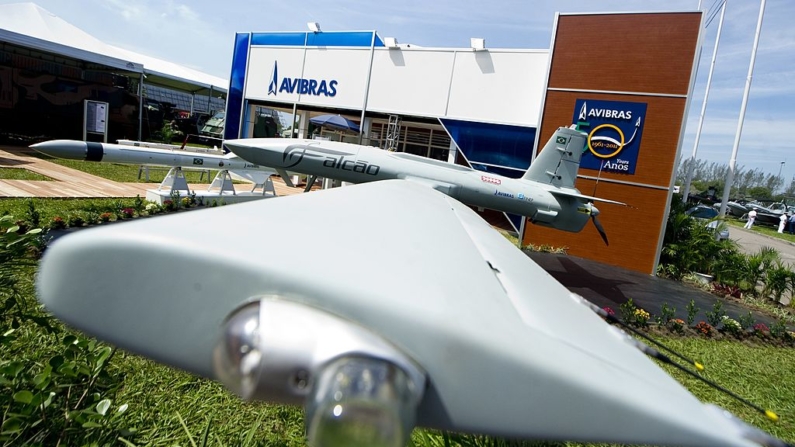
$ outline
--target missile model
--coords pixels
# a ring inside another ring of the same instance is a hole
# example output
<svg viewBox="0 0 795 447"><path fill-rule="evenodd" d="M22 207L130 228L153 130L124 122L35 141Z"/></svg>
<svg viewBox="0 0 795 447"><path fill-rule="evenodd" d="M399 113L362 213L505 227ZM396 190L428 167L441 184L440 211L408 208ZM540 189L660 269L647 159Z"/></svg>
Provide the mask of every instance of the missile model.
<svg viewBox="0 0 795 447"><path fill-rule="evenodd" d="M64 159L141 165L223 170L273 170L243 160L232 154L219 155L178 150L155 149L115 144L78 141L74 140L51 140L30 146L39 152L54 157Z"/></svg>

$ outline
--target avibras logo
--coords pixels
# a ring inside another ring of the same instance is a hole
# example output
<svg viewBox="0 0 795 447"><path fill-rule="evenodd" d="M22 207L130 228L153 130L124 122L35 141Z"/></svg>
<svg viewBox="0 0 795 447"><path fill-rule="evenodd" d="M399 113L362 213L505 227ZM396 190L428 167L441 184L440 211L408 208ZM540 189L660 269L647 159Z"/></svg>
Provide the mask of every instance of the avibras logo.
<svg viewBox="0 0 795 447"><path fill-rule="evenodd" d="M278 68L278 61L274 61L273 69L272 69L268 91L268 95L278 96L278 93L286 93L306 95L333 97L337 94L337 90L338 80L322 80L298 78L283 78L279 81Z"/></svg>
<svg viewBox="0 0 795 447"><path fill-rule="evenodd" d="M637 163L641 142L647 107L646 103L589 99L576 99L573 120L578 125L578 129L587 133L587 143L580 162L580 168L627 174L634 174Z"/></svg>

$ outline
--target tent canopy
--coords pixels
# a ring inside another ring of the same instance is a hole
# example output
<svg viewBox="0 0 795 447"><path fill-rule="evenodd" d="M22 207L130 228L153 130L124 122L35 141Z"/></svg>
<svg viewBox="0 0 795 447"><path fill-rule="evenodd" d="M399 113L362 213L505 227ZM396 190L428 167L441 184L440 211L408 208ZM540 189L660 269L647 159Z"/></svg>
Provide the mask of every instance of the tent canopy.
<svg viewBox="0 0 795 447"><path fill-rule="evenodd" d="M146 83L207 96L211 92L227 93L228 81L223 79L166 61L119 48L107 44L33 3L15 3L0 5L0 42L6 42L40 51L58 54L83 61L104 65L131 74L146 74Z"/></svg>

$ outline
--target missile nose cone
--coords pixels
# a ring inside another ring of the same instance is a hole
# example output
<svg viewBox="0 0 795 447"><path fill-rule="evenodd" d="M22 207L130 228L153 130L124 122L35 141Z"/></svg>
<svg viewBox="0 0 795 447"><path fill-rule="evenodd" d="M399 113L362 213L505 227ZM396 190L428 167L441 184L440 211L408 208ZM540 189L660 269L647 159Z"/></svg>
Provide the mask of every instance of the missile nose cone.
<svg viewBox="0 0 795 447"><path fill-rule="evenodd" d="M53 140L31 145L30 147L43 154L58 158L81 160L85 160L87 153L87 145L84 141L66 140Z"/></svg>
<svg viewBox="0 0 795 447"><path fill-rule="evenodd" d="M250 143L248 144L243 140L228 140L223 143L232 153L245 160L257 164L263 164L258 159L259 148L253 147Z"/></svg>
<svg viewBox="0 0 795 447"><path fill-rule="evenodd" d="M282 139L238 139L236 140L228 140L223 143L230 151L239 157L249 162L261 165L269 166L273 158L273 154L283 152L285 147L290 141L286 142Z"/></svg>

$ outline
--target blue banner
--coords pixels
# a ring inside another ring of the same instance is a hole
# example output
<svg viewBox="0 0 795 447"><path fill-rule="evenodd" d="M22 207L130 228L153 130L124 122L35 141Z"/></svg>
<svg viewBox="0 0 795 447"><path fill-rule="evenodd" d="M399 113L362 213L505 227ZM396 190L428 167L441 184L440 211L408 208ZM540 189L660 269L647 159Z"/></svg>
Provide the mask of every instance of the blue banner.
<svg viewBox="0 0 795 447"><path fill-rule="evenodd" d="M578 124L578 128L588 134L587 143L581 161L580 167L584 169L633 175L636 167L638 155L640 149L647 104L641 103L584 99L577 99L573 116L573 122Z"/></svg>

